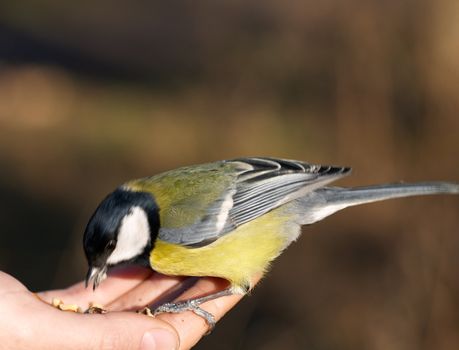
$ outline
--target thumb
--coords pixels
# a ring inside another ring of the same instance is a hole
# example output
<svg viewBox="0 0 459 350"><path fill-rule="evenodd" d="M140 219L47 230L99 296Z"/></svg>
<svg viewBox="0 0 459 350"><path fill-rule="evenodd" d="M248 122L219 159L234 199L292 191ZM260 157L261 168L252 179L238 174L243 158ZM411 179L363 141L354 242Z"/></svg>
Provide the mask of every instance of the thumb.
<svg viewBox="0 0 459 350"><path fill-rule="evenodd" d="M135 350L140 349L165 350L178 349L180 344L177 332L169 323L161 320L136 314L132 312L113 312L105 314L81 314L61 311L40 300L15 279L7 274L0 272L0 334L1 344L8 348L21 349L46 349L50 350L65 349L92 349Z"/></svg>
<svg viewBox="0 0 459 350"><path fill-rule="evenodd" d="M64 322L60 322L60 326L55 331L55 337L60 337L57 348L80 349L87 349L140 350L170 350L179 348L179 338L175 329L167 322L137 314L125 312L113 312L108 314L98 315L60 313L68 319Z"/></svg>

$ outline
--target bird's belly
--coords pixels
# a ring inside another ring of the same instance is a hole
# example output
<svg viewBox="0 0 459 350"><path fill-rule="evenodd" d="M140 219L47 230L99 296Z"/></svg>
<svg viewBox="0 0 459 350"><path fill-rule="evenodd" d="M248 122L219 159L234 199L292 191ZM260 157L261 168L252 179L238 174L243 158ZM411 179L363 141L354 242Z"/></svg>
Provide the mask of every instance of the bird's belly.
<svg viewBox="0 0 459 350"><path fill-rule="evenodd" d="M231 282L234 288L249 288L253 277L266 271L271 261L276 258L287 245L298 236L299 225L290 220L283 210L277 209L239 227L235 230L221 237L212 243L202 247L194 248L186 247L157 240L150 257L150 262L153 269L161 273L168 275L197 276L209 276L225 278Z"/></svg>

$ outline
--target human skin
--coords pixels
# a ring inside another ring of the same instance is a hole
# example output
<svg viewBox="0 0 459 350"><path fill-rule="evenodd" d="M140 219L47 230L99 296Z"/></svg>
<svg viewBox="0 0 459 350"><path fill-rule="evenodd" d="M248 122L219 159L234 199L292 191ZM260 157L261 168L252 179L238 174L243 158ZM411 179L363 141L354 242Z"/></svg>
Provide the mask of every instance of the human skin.
<svg viewBox="0 0 459 350"><path fill-rule="evenodd" d="M208 325L204 319L189 311L177 314L160 314L154 318L132 312L152 303L180 286L185 279L160 275L148 269L133 267L115 271L94 291L91 287L85 288L83 281L65 289L33 293L12 276L0 271L0 349L107 349L178 349L182 350L189 349L199 341L208 331ZM205 295L226 288L226 281L212 278L202 278L179 296L179 300ZM241 299L242 295L233 295L216 299L203 304L202 308L213 314L217 321ZM53 298L58 298L66 304L76 304L84 309L91 302L103 305L110 312L103 314L85 314L59 310L49 304Z"/></svg>

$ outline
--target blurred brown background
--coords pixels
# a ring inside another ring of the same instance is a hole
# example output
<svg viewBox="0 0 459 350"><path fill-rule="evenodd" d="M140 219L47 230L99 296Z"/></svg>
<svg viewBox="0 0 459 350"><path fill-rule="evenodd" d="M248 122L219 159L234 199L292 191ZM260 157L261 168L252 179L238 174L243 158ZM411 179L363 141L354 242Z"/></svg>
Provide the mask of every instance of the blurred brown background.
<svg viewBox="0 0 459 350"><path fill-rule="evenodd" d="M354 174L339 184L352 186L382 182L442 179L459 181L459 2L452 0L358 1L179 1L62 2L48 0L0 2L0 268L14 275L33 290L61 287L82 279L86 269L81 241L85 223L100 199L123 181L187 164L248 155L266 155L353 166ZM215 332L200 343L196 349L459 349L459 197L437 196L399 200L349 209L306 229L302 237L277 262L261 285L220 323Z"/></svg>

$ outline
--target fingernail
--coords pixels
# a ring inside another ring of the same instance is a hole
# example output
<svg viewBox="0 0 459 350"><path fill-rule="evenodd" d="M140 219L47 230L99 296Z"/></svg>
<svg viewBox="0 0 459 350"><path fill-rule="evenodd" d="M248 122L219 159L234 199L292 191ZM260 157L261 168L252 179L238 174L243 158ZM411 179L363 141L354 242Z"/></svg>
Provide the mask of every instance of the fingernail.
<svg viewBox="0 0 459 350"><path fill-rule="evenodd" d="M140 350L174 350L178 349L178 341L177 336L170 331L160 328L156 328L158 329L153 329L145 333L142 339Z"/></svg>

